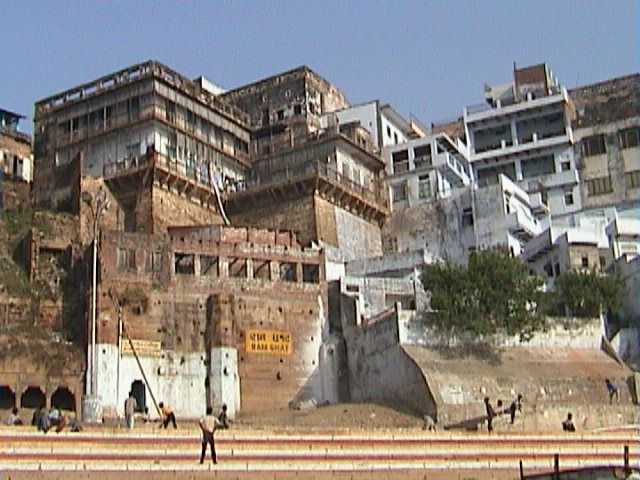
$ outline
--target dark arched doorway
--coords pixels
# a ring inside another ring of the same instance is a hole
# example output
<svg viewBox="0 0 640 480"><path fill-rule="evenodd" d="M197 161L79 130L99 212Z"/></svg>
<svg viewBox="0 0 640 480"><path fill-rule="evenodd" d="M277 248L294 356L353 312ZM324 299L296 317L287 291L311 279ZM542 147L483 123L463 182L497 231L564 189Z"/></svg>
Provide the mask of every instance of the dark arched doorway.
<svg viewBox="0 0 640 480"><path fill-rule="evenodd" d="M144 383L139 380L135 380L131 385L131 391L135 400L136 398L137 407L136 411L140 412L144 412L146 408L146 389Z"/></svg>
<svg viewBox="0 0 640 480"><path fill-rule="evenodd" d="M39 387L35 386L30 386L21 396L21 406L24 408L38 408L46 406L46 400L45 395Z"/></svg>
<svg viewBox="0 0 640 480"><path fill-rule="evenodd" d="M62 410L75 411L75 397L70 391L67 387L59 387L54 393L51 398L51 405L56 407Z"/></svg>
<svg viewBox="0 0 640 480"><path fill-rule="evenodd" d="M14 408L16 404L15 399L15 394L13 390L8 386L4 385L0 387L0 409L10 409Z"/></svg>

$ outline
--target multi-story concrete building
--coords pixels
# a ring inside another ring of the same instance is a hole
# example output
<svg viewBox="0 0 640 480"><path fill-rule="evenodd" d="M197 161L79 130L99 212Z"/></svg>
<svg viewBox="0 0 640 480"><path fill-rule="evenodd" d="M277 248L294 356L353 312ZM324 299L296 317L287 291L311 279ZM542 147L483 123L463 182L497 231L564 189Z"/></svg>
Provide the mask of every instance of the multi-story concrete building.
<svg viewBox="0 0 640 480"><path fill-rule="evenodd" d="M575 156L581 182L582 208L587 209L615 206L622 209L640 202L640 74L634 74L574 89L569 92L570 97L574 103L577 115L572 125L573 133L576 143Z"/></svg>
<svg viewBox="0 0 640 480"><path fill-rule="evenodd" d="M574 159L571 121L574 117L574 109L567 91L553 76L545 64L519 69L514 67L514 82L506 85L485 88L486 103L479 106L467 107L464 111L464 121L470 160L474 177L480 186L496 183L499 174L503 174L519 184L528 193L541 192L553 216L564 215L581 210L581 202L577 172Z"/></svg>
<svg viewBox="0 0 640 480"><path fill-rule="evenodd" d="M386 165L387 181L391 195L394 209L415 205L428 200L434 197L441 198L449 196L454 188L469 186L472 178L465 145L458 140L452 140L446 133L427 136L384 148L383 153Z"/></svg>
<svg viewBox="0 0 640 480"><path fill-rule="evenodd" d="M153 213L164 208L167 191L179 192L172 199L183 204L182 211L199 211L191 217L184 214L180 222L221 223L219 204L216 200L216 190L244 178L249 164L249 117L202 86L203 82L192 81L157 62L151 61L136 65L39 101L35 107L35 142L36 170L34 181L35 200L40 205L58 210L79 211L79 176L106 177L114 189L119 191L117 207L120 213L120 227L125 230L154 232Z"/></svg>

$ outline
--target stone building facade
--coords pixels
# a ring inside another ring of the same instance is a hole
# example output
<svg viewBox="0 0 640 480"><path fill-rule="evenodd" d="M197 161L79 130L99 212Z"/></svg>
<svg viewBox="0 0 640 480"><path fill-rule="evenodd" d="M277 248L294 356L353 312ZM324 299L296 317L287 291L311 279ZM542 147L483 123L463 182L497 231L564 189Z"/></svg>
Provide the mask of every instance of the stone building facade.
<svg viewBox="0 0 640 480"><path fill-rule="evenodd" d="M347 99L336 87L307 67L303 66L226 92L220 97L248 114L252 131L252 156L254 160L287 150L306 141L308 135L321 129L321 116L326 113L341 109L349 106Z"/></svg>
<svg viewBox="0 0 640 480"><path fill-rule="evenodd" d="M193 417L201 415L206 406L228 405L232 415L239 411L259 411L280 407L298 399L321 398L324 390L334 388L322 380L322 344L327 318L323 255L319 249L302 249L290 232L215 226L171 228L166 236L104 231L101 241L101 281L98 293L98 389L106 415L122 414L122 401L130 390L153 412L153 401L169 403L180 416ZM147 383L133 354L134 349L146 374Z"/></svg>
<svg viewBox="0 0 640 480"><path fill-rule="evenodd" d="M580 176L583 209L592 209L613 206L632 206L640 200L640 74L635 74L573 89L569 94L576 107L577 116L573 123L573 130L576 143L575 153Z"/></svg>
<svg viewBox="0 0 640 480"><path fill-rule="evenodd" d="M247 115L212 94L201 86L157 62L150 61L130 67L39 101L35 106L34 146L36 161L36 171L33 188L36 204L57 210L74 211L78 196L77 181L83 174L95 177L112 176L117 172L130 172L150 160L173 172L175 177L185 178L196 187L196 191L181 184L179 194L190 201L202 203L201 187L213 191L242 179L248 166L249 134ZM137 202L126 200L119 205L125 212L125 216L135 217ZM214 212L219 208L213 202Z"/></svg>

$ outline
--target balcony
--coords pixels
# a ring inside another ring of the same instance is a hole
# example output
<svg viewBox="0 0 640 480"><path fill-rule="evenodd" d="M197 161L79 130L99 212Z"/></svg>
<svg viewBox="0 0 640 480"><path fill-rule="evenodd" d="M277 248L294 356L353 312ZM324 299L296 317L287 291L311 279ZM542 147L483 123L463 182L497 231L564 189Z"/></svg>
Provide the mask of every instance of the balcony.
<svg viewBox="0 0 640 480"><path fill-rule="evenodd" d="M465 108L463 113L465 123L468 124L478 122L484 122L499 118L502 121L506 117L516 117L521 114L530 112L533 109L543 109L558 103L564 103L568 101L568 93L563 87L562 90L552 95L522 101L495 108L491 107L488 103L469 106Z"/></svg>
<svg viewBox="0 0 640 480"><path fill-rule="evenodd" d="M571 170L556 172L542 176L541 176L534 180L527 180L518 182L521 187L528 191L533 191L538 190L541 184L546 189L551 189L561 187L567 185L575 185L579 183L578 171L574 169Z"/></svg>
<svg viewBox="0 0 640 480"><path fill-rule="evenodd" d="M244 181L232 181L223 177L215 170L209 170L206 164L201 164L199 169L194 163L179 161L174 158L170 158L151 150L147 155L128 156L116 162L105 164L103 170L104 179L112 188L125 191L133 191L153 181L174 187L182 194L198 198L203 204L213 201L216 194L214 182L219 185L220 194L244 188Z"/></svg>
<svg viewBox="0 0 640 480"><path fill-rule="evenodd" d="M543 229L541 223L534 218L529 217L521 210L517 210L506 215L506 224L509 231L521 241L525 242L541 234Z"/></svg>
<svg viewBox="0 0 640 480"><path fill-rule="evenodd" d="M530 142L519 144L513 144L510 142L503 142L494 145L488 149L484 147L480 153L472 148L471 161L479 161L492 159L503 156L510 156L526 152L532 150L541 150L547 148L551 148L566 144L567 146L571 144L572 138L569 132L565 131L560 135L544 138L540 138L533 136Z"/></svg>
<svg viewBox="0 0 640 480"><path fill-rule="evenodd" d="M288 167L284 169L265 173L246 182L246 188L226 195L226 207L229 213L243 211L250 204L254 206L263 205L265 201L285 201L292 198L318 193L332 202L348 210L357 212L365 218L381 221L388 215L389 208L388 199L384 194L385 190L377 180L371 187L362 185L353 181L325 163L312 161Z"/></svg>

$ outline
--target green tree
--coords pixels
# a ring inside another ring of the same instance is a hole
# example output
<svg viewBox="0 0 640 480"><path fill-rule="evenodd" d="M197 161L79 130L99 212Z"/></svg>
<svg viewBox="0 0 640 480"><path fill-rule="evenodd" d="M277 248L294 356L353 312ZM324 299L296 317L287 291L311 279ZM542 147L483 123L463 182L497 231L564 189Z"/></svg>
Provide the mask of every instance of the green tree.
<svg viewBox="0 0 640 480"><path fill-rule="evenodd" d="M519 259L511 257L505 249L500 248L472 253L467 267L456 266L448 263L431 265L425 268L422 277L424 286L431 294L431 307L434 311L432 316L435 327L450 333L468 333L480 335L489 335L497 333L505 333L509 335L519 335L521 339L529 339L534 332L543 329L545 322L544 308L545 296L541 291L542 280L536 276L530 275L528 267Z"/></svg>
<svg viewBox="0 0 640 480"><path fill-rule="evenodd" d="M593 270L587 271L570 271L561 275L556 279L554 296L556 305L566 308L571 315L578 317L598 317L601 311L615 310L619 305L622 289L621 280L616 276L603 275Z"/></svg>

